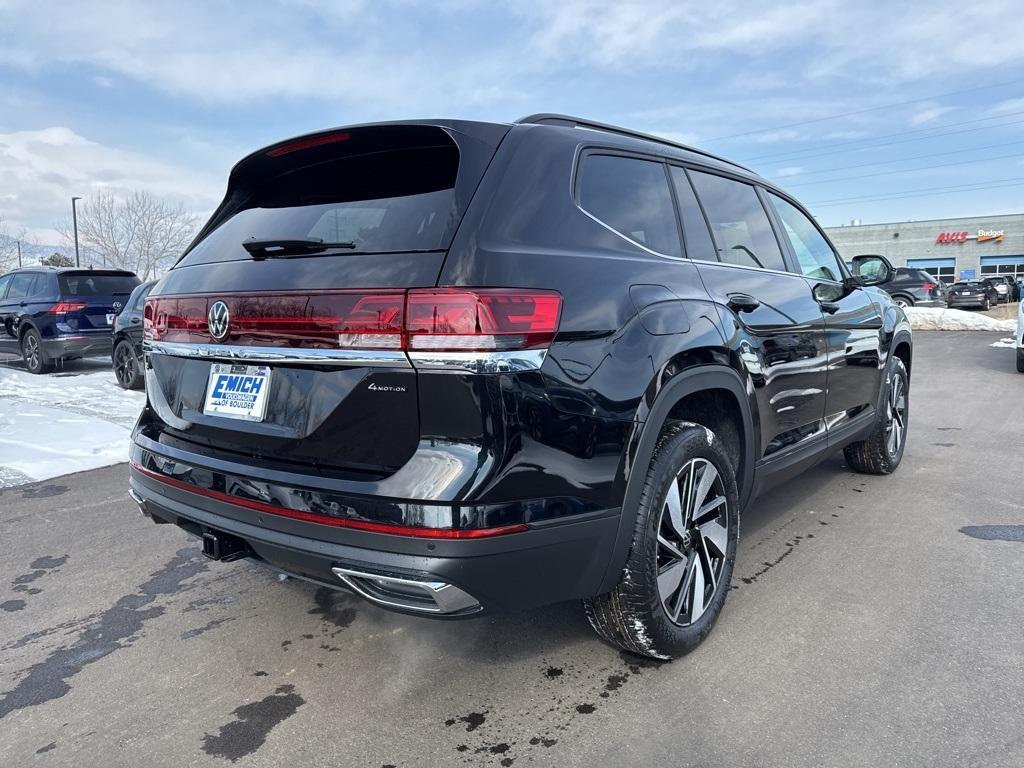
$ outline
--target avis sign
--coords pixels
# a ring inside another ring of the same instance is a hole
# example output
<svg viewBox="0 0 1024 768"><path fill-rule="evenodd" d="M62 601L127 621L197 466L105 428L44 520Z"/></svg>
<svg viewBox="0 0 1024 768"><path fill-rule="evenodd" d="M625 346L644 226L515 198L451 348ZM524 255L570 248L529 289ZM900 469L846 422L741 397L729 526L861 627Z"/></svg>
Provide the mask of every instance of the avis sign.
<svg viewBox="0 0 1024 768"><path fill-rule="evenodd" d="M1004 239L1004 230L989 230L979 229L975 235L971 235L968 231L940 232L937 237L935 242L938 244L946 244L963 243L969 240L975 240L979 242L984 242L988 241L997 242L1002 242Z"/></svg>

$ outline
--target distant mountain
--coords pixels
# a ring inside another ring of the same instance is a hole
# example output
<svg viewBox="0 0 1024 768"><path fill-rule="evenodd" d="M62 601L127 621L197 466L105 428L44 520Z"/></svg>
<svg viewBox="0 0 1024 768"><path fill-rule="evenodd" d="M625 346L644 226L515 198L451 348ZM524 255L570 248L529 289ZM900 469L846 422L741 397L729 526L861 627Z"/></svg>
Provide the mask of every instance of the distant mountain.
<svg viewBox="0 0 1024 768"><path fill-rule="evenodd" d="M22 265L40 264L41 259L51 255L55 252L74 258L74 248L62 245L34 244L22 241L21 247L22 259ZM17 266L16 245L16 238L0 236L0 258L9 253L11 262L8 267Z"/></svg>

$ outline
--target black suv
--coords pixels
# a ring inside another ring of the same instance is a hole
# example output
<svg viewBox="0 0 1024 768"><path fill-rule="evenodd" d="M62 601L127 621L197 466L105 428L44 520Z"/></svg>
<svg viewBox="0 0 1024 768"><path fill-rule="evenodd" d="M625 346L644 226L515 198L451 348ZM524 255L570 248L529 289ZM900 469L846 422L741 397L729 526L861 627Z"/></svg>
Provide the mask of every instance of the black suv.
<svg viewBox="0 0 1024 768"><path fill-rule="evenodd" d="M144 379L141 361L143 357L143 318L145 301L156 281L148 281L137 286L129 297L124 307L114 320L111 354L113 370L117 384L125 389L139 389L143 387Z"/></svg>
<svg viewBox="0 0 1024 768"><path fill-rule="evenodd" d="M29 372L36 374L49 372L60 361L88 356L109 354L113 321L140 280L128 271L67 268L26 267L0 276L0 351L20 353Z"/></svg>
<svg viewBox="0 0 1024 768"><path fill-rule="evenodd" d="M537 115L510 125L459 121L419 121L356 126L296 138L256 151L234 167L224 200L176 266L154 287L145 308L147 405L132 435L130 490L144 514L201 536L208 557L225 560L247 557L323 585L346 588L383 607L445 618L581 598L600 636L631 652L667 659L694 648L710 630L726 598L736 552L739 515L759 493L842 449L854 470L884 474L897 468L905 447L912 340L904 313L871 284L887 280L893 268L881 257L857 257L852 276L812 218L787 194L738 165L655 137L563 116Z"/></svg>
<svg viewBox="0 0 1024 768"><path fill-rule="evenodd" d="M891 295L896 304L902 307L916 306L927 307L946 307L948 287L939 279L924 270L905 267L896 267L893 272L891 279L877 286Z"/></svg>

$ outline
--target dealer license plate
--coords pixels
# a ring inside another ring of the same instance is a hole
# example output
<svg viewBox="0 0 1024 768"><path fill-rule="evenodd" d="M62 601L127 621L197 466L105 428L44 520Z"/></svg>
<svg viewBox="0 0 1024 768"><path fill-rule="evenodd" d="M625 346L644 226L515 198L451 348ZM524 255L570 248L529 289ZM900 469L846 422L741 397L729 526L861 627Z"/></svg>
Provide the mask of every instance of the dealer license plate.
<svg viewBox="0 0 1024 768"><path fill-rule="evenodd" d="M117 314L110 313L106 313L106 323L109 325L113 325Z"/></svg>
<svg viewBox="0 0 1024 768"><path fill-rule="evenodd" d="M253 366L222 364L212 364L211 366L203 412L207 414L252 421L262 421L265 415L272 371L266 366Z"/></svg>

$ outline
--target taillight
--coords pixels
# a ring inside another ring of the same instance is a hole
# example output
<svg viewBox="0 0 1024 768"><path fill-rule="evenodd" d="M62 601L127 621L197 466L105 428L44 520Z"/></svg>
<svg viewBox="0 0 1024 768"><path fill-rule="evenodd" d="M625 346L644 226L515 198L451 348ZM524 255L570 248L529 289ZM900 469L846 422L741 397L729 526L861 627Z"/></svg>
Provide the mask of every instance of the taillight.
<svg viewBox="0 0 1024 768"><path fill-rule="evenodd" d="M70 313L80 311L85 308L86 308L87 304L83 302L61 302L49 308L48 313L53 315Z"/></svg>
<svg viewBox="0 0 1024 768"><path fill-rule="evenodd" d="M454 289L428 290L414 289L408 293L406 325L408 349L436 351L498 351L534 349L549 346L557 329L561 305L560 294L549 291L506 289Z"/></svg>
<svg viewBox="0 0 1024 768"><path fill-rule="evenodd" d="M931 291L937 287L934 283L927 282L922 285L922 290L927 291Z"/></svg>
<svg viewBox="0 0 1024 768"><path fill-rule="evenodd" d="M367 291L329 291L314 293L263 293L221 296L157 297L147 299L144 314L144 337L154 341L350 349L442 351L502 351L536 349L549 346L557 330L562 297L554 291L515 289L416 289ZM210 333L208 312L216 301L223 301L228 308L227 332L216 340Z"/></svg>

